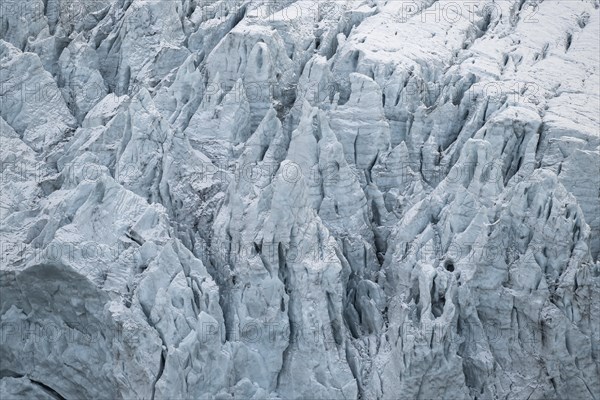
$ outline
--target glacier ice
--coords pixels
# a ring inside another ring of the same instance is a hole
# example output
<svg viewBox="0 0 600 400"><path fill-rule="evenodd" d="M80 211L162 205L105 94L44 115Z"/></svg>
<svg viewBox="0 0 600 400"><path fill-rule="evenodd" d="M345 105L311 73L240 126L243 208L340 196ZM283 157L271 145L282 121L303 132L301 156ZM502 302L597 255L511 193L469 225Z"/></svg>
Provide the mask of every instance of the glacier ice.
<svg viewBox="0 0 600 400"><path fill-rule="evenodd" d="M0 20L0 153L2 162L0 304L0 398L5 399L433 399L597 399L600 392L600 43L600 3L596 0L577 1L491 0L328 0L4 0Z"/></svg>

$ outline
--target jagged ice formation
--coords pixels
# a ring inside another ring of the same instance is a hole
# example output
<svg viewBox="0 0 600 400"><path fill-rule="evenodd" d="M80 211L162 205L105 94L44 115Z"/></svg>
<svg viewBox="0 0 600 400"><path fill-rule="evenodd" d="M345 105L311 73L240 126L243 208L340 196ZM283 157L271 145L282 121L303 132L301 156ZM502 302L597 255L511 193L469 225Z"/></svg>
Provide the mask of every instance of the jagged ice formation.
<svg viewBox="0 0 600 400"><path fill-rule="evenodd" d="M452 1L350 0L339 1L289 0L3 0L0 23L0 157L2 162L0 305L0 397L4 399L266 399L600 399L600 268L599 1L517 0Z"/></svg>

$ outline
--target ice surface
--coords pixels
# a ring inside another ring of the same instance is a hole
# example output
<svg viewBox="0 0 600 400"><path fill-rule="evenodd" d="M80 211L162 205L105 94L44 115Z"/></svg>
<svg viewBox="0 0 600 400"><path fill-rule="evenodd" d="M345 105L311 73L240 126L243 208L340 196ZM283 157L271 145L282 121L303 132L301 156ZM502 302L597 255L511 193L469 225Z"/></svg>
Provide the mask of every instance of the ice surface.
<svg viewBox="0 0 600 400"><path fill-rule="evenodd" d="M597 1L514 0L456 1L346 0L342 1L182 0L5 0L0 21L0 159L2 163L0 303L0 398L247 399L597 399L600 391L600 85L599 65L600 5Z"/></svg>

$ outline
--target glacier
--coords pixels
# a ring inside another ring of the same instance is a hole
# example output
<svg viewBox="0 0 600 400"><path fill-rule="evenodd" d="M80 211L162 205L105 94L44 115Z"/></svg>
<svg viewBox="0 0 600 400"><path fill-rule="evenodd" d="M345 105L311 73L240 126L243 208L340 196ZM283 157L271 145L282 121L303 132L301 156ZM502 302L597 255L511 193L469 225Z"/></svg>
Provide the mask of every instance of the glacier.
<svg viewBox="0 0 600 400"><path fill-rule="evenodd" d="M2 162L0 304L0 398L5 399L490 399L600 399L600 2L596 0L279 0L3 0L0 21L0 153Z"/></svg>

